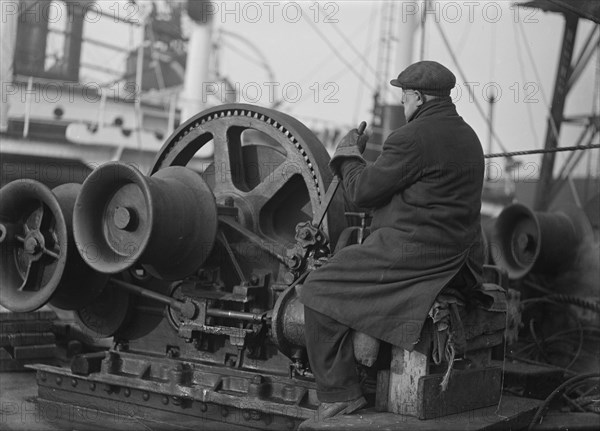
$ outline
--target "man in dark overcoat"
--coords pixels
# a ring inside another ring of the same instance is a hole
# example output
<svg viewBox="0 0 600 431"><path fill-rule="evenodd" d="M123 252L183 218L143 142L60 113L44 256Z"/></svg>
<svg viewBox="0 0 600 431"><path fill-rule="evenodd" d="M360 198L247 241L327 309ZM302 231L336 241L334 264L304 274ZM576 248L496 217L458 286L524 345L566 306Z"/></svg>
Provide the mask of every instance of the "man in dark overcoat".
<svg viewBox="0 0 600 431"><path fill-rule="evenodd" d="M305 333L309 361L317 383L317 394L321 403L317 416L322 419L340 414L349 414L365 405L355 366L351 328L410 351L418 341L427 315L436 297L449 282L459 276L473 284L481 283L483 256L481 241L480 214L484 169L482 146L476 134L457 112L449 94L457 81L450 70L435 61L421 61L408 67L390 84L401 88L406 124L391 133L384 143L380 156L371 164L361 157L368 138L353 129L342 139L330 163L332 170L341 177L347 198L358 206L373 209L371 233L363 243L346 247L335 254L326 264L310 273L300 291L300 299L305 306Z"/></svg>

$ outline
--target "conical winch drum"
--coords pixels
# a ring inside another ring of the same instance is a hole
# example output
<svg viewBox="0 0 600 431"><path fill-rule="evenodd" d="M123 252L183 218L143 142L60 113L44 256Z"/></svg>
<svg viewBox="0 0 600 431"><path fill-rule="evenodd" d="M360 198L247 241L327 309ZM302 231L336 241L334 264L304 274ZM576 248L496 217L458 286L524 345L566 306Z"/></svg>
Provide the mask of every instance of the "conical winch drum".
<svg viewBox="0 0 600 431"><path fill-rule="evenodd" d="M566 208L551 212L536 212L521 204L515 204L505 207L496 221L493 237L493 241L498 248L498 253L494 256L495 262L507 270L510 279L520 279L530 272L552 274L570 266L576 258L578 249L582 243L591 233L591 226L583 213L575 208Z"/></svg>
<svg viewBox="0 0 600 431"><path fill-rule="evenodd" d="M202 178L192 170L179 166L163 169L149 178L133 167L119 162L110 162L98 168L86 179L76 203L74 214L74 228L75 240L82 257L91 267L103 273L112 274L125 270L138 262L153 276L167 280L177 280L193 274L201 265L211 252L217 232L217 212L214 196Z"/></svg>
<svg viewBox="0 0 600 431"><path fill-rule="evenodd" d="M101 292L106 282L107 277L94 271L84 263L76 250L72 233L72 215L74 203L81 186L77 184L64 184L52 190L36 180L24 179L11 182L0 190L0 277L0 304L13 312L28 312L37 310L47 303L62 309L75 310L92 302Z"/></svg>

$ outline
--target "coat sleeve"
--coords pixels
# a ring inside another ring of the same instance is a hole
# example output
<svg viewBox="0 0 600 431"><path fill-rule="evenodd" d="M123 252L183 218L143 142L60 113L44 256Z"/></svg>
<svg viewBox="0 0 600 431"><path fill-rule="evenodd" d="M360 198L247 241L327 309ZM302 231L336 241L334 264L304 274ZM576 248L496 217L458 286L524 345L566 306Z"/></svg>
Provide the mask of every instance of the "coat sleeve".
<svg viewBox="0 0 600 431"><path fill-rule="evenodd" d="M403 133L397 132L389 137L384 144L382 152L375 162L370 165L355 159L345 159L341 166L341 170L344 186L349 199L357 206L369 208L376 208L386 204L393 195L403 190L417 180L421 172L421 160L420 149L415 139L407 136Z"/></svg>

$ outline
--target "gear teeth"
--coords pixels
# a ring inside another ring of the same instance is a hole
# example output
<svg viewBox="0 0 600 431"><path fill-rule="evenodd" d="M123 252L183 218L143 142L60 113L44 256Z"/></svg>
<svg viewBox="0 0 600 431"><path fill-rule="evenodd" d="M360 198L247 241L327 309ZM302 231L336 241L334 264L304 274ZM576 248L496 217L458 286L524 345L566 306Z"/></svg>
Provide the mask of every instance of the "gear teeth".
<svg viewBox="0 0 600 431"><path fill-rule="evenodd" d="M287 142L291 142L296 150L298 155L302 156L309 175L313 178L312 190L316 191L317 202L322 202L323 196L325 192L321 186L318 174L319 164L315 165L307 152L303 147L303 141L299 141L297 136L294 136L293 132L287 129L285 124L280 123L275 119L264 113L255 111L251 109L235 108L226 108L221 111L213 112L202 117L194 119L194 123L188 126L186 130L181 130L168 147L159 154L159 160L155 165L160 169L165 167L166 160L170 157L170 153L176 150L175 145L179 144L180 148L187 145L188 139L184 139L188 134L208 122L226 117L247 117L267 124L286 136Z"/></svg>

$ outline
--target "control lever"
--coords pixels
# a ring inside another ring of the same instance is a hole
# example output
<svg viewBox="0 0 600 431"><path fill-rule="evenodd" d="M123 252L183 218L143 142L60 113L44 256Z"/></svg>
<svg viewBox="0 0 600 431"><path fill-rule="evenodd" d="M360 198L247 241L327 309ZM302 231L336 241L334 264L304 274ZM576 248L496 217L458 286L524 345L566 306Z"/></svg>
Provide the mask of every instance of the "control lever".
<svg viewBox="0 0 600 431"><path fill-rule="evenodd" d="M339 186L341 180L338 175L334 175L334 177L326 193L323 201L319 209L318 216L314 218L317 222L316 227L320 228L328 209ZM358 127L358 132L359 136L363 134L366 128L367 124L365 121L362 121Z"/></svg>

